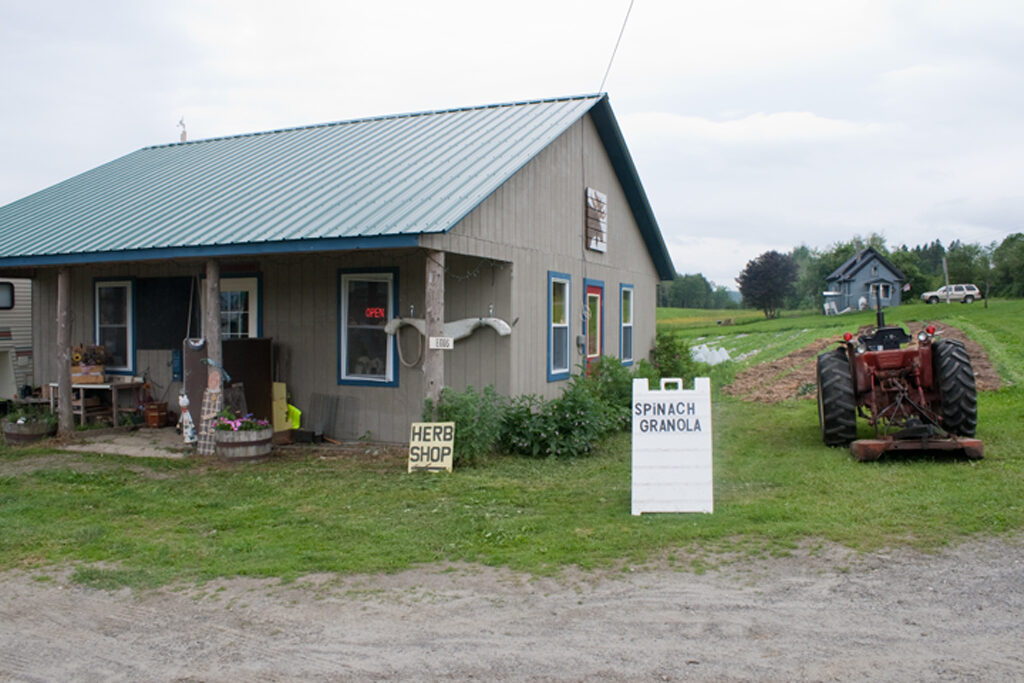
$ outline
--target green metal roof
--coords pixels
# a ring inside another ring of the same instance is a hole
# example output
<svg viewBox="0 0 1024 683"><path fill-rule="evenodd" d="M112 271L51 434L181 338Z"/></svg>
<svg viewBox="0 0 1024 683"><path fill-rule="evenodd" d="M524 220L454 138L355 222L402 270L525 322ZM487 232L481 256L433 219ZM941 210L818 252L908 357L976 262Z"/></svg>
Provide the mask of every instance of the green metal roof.
<svg viewBox="0 0 1024 683"><path fill-rule="evenodd" d="M582 116L592 111L602 138L618 171L662 278L674 276L667 252L605 96L593 95L371 118L144 148L0 208L0 268L142 259L417 245L419 235L447 231Z"/></svg>

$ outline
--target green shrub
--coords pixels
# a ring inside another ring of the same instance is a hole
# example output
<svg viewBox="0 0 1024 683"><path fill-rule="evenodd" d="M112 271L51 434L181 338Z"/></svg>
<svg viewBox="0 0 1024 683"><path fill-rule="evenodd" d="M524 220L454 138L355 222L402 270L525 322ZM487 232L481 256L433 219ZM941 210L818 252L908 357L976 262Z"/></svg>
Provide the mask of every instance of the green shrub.
<svg viewBox="0 0 1024 683"><path fill-rule="evenodd" d="M612 357L602 357L591 364L589 368L572 377L567 391L579 391L588 393L605 405L613 423L612 430L618 429L623 430L629 428L633 373L629 367L623 365L619 359Z"/></svg>
<svg viewBox="0 0 1024 683"><path fill-rule="evenodd" d="M645 378L649 380L649 384L654 385L660 378L658 371L652 363L646 359L640 359L634 366L632 374L634 378Z"/></svg>
<svg viewBox="0 0 1024 683"><path fill-rule="evenodd" d="M651 353L652 363L660 378L692 378L701 372L701 365L693 360L689 345L675 333L665 330L657 332L655 347Z"/></svg>
<svg viewBox="0 0 1024 683"><path fill-rule="evenodd" d="M660 370L657 364L642 360L630 368L614 357L604 357L573 375L557 399L545 400L535 395L525 395L509 400L502 398L488 385L481 394L470 387L463 391L444 388L437 406L427 400L422 418L428 421L452 421L456 423L454 460L456 465L471 465L481 456L491 452L498 446L508 453L536 457L577 457L589 453L597 442L611 432L629 430L631 425L632 379L645 376L653 385L662 377L693 377L699 366L691 360L688 346L673 335L658 334L659 346L654 353L665 357Z"/></svg>
<svg viewBox="0 0 1024 683"><path fill-rule="evenodd" d="M2 418L12 423L18 423L18 422L35 424L44 423L53 428L57 427L58 419L56 414L49 411L49 410L29 404L27 405L18 405L13 408Z"/></svg>
<svg viewBox="0 0 1024 683"><path fill-rule="evenodd" d="M429 399L425 402L423 417L424 421L454 422L456 427L454 445L453 464L457 466L471 465L482 455L492 452L497 444L505 411L506 400L495 392L492 386L486 386L482 392L478 392L471 386L462 391L458 391L445 387L442 391L436 407Z"/></svg>
<svg viewBox="0 0 1024 683"><path fill-rule="evenodd" d="M608 433L629 423L629 408L616 406L601 399L596 388L600 384L581 375L575 375L559 398L547 401L533 395L525 395L512 400L506 409L501 444L507 452L534 457L577 457L589 453L597 441Z"/></svg>
<svg viewBox="0 0 1024 683"><path fill-rule="evenodd" d="M547 454L545 446L548 432L554 430L543 424L546 401L533 394L526 394L511 399L507 405L500 434L500 446L509 453L537 457Z"/></svg>
<svg viewBox="0 0 1024 683"><path fill-rule="evenodd" d="M571 383L580 383L585 384L587 389L604 402L626 407L630 404L632 391L632 371L628 366L624 366L619 359L612 357L602 357L591 364L589 369L572 378Z"/></svg>

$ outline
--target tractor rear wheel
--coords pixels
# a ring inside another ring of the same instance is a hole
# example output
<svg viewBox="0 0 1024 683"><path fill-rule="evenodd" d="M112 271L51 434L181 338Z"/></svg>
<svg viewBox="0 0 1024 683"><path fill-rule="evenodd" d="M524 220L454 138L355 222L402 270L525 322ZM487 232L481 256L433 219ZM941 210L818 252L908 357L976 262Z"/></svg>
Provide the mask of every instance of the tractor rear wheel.
<svg viewBox="0 0 1024 683"><path fill-rule="evenodd" d="M933 346L933 367L940 392L941 408L944 429L951 434L967 437L974 437L977 423L977 396L975 378L971 362L963 343L957 340L945 339L937 341Z"/></svg>
<svg viewBox="0 0 1024 683"><path fill-rule="evenodd" d="M856 403L853 378L849 362L845 350L841 348L819 355L817 359L817 386L819 417L819 422L824 443L829 446L845 446L855 440L857 435L856 416Z"/></svg>

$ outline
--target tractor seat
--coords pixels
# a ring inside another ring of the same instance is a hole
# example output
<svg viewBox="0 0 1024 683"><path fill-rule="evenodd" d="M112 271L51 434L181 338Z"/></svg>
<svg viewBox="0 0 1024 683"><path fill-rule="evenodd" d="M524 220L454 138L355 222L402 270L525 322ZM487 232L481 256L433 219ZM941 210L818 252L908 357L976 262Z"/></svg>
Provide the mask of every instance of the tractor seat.
<svg viewBox="0 0 1024 683"><path fill-rule="evenodd" d="M876 329L872 335L860 336L859 341L870 351L875 351L899 349L903 345L912 341L912 337L901 327L884 327Z"/></svg>

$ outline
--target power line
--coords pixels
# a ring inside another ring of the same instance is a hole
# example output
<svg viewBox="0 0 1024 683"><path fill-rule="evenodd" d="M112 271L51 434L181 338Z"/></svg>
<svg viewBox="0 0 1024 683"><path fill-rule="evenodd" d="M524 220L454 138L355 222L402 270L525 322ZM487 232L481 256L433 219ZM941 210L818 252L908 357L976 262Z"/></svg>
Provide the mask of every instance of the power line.
<svg viewBox="0 0 1024 683"><path fill-rule="evenodd" d="M611 69L617 51L623 35L635 0L631 0L621 27L619 35L614 48L607 68L598 91L603 93L605 84Z"/></svg>

